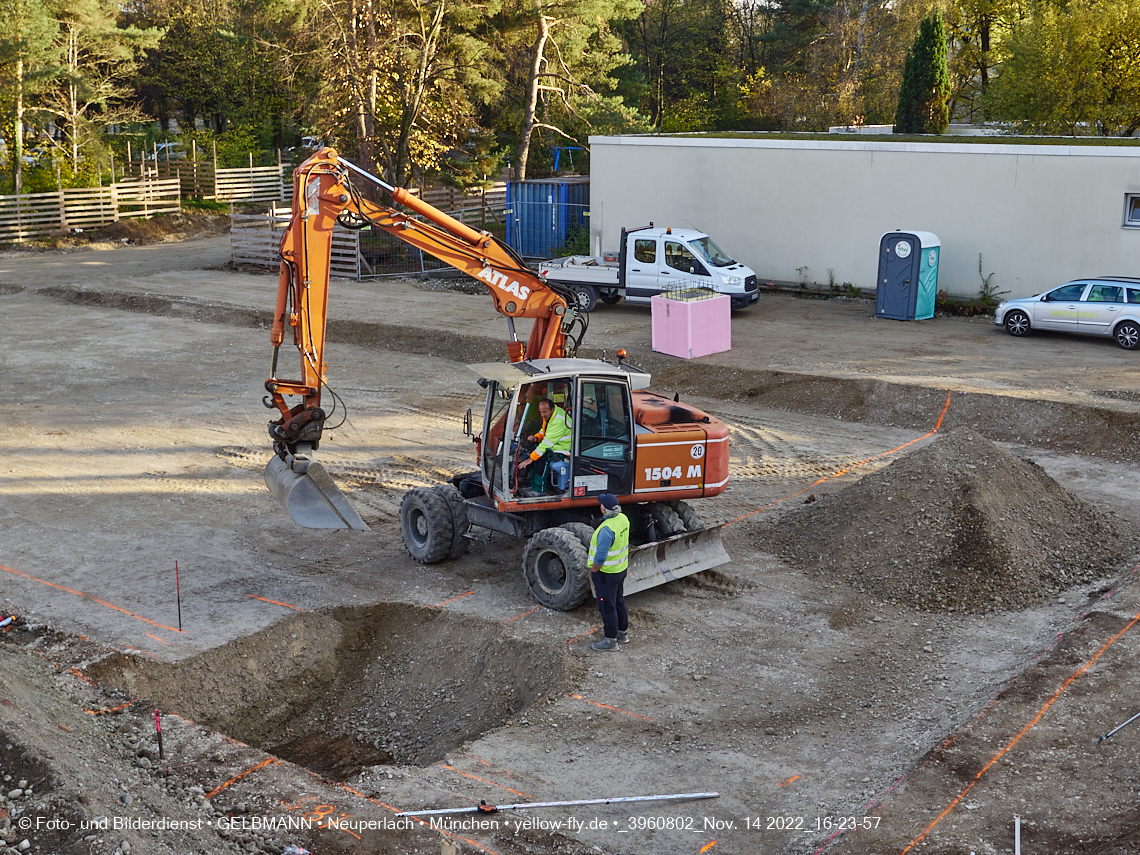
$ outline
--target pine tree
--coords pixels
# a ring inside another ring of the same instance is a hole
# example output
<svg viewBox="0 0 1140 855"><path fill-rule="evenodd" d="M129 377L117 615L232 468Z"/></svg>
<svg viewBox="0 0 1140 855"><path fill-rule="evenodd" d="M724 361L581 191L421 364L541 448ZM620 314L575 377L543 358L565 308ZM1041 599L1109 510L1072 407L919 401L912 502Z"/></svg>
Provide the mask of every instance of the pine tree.
<svg viewBox="0 0 1140 855"><path fill-rule="evenodd" d="M949 124L948 104L951 92L950 78L947 66L947 42L945 26L940 10L935 10L923 20L914 44L907 54L895 117L894 133L913 134L942 134Z"/></svg>
<svg viewBox="0 0 1140 855"><path fill-rule="evenodd" d="M13 124L14 134L12 154L13 190L18 194L23 190L23 146L25 131L25 115L29 97L37 93L56 72L53 61L56 57L52 41L58 25L43 0L15 0L0 5L0 82L13 107Z"/></svg>

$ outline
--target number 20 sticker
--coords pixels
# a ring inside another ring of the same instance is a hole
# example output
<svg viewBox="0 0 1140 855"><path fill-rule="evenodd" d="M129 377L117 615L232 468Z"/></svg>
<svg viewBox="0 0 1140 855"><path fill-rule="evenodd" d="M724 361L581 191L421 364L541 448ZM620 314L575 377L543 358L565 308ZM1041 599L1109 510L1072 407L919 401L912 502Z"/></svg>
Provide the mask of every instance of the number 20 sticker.
<svg viewBox="0 0 1140 855"><path fill-rule="evenodd" d="M690 454L693 459L700 459L704 456L705 448L703 444L696 444L691 447Z"/></svg>

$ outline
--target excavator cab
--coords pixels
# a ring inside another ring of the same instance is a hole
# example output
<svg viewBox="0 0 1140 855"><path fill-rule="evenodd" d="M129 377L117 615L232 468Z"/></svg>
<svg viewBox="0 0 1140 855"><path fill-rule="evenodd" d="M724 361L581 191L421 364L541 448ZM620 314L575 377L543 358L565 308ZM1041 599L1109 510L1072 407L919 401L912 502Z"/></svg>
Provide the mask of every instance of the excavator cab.
<svg viewBox="0 0 1140 855"><path fill-rule="evenodd" d="M582 360L544 360L546 371L529 375L520 365L495 363L468 366L482 375L480 382L487 390L480 458L482 487L486 495L501 503L517 504L521 508L568 503L589 506L601 492L628 495L633 487L634 420L630 385L648 377L641 372L598 362ZM565 412L573 433L569 455L555 454L553 468L545 460L523 467L538 443L530 439L543 427L538 404L546 399ZM565 459L568 470L560 479L557 469ZM554 366L554 362L573 362L573 366ZM556 373L558 367L572 369L561 375ZM582 372L592 367L595 376Z"/></svg>

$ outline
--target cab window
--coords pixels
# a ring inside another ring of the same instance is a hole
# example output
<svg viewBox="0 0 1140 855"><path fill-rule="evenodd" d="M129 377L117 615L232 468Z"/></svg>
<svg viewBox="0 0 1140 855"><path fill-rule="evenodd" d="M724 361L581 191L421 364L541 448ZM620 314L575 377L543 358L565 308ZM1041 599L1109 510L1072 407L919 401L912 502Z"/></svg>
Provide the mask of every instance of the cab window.
<svg viewBox="0 0 1140 855"><path fill-rule="evenodd" d="M656 239L636 239L634 245L634 257L636 261L651 264L656 262Z"/></svg>
<svg viewBox="0 0 1140 855"><path fill-rule="evenodd" d="M709 275L705 268L688 247L681 243L672 241L665 241L665 259L667 266L676 270L699 275Z"/></svg>
<svg viewBox="0 0 1140 855"><path fill-rule="evenodd" d="M1051 302L1060 302L1079 301L1086 286L1083 282L1060 287L1047 294L1044 299Z"/></svg>
<svg viewBox="0 0 1140 855"><path fill-rule="evenodd" d="M1092 286L1085 301L1092 302L1123 303L1123 290L1122 286L1098 284Z"/></svg>
<svg viewBox="0 0 1140 855"><path fill-rule="evenodd" d="M538 404L542 399L551 399L557 407L567 410L571 394L571 380L555 380L531 383L524 386L520 392L515 417L515 440L535 434L542 429L542 419Z"/></svg>
<svg viewBox="0 0 1140 855"><path fill-rule="evenodd" d="M587 381L582 383L581 406L579 420L579 455L602 460L627 460L632 432L632 422L627 391L625 384Z"/></svg>

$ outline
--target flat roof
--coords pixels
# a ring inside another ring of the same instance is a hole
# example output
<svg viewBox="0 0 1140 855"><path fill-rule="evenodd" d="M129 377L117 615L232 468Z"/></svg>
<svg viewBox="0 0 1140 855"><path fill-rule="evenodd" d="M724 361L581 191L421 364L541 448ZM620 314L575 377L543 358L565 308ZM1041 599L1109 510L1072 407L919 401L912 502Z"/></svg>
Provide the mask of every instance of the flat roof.
<svg viewBox="0 0 1140 855"><path fill-rule="evenodd" d="M620 145L625 146L806 150L1010 155L1101 157L1140 157L1140 140L1117 138L1092 139L1096 142L1059 142L1062 138L1036 138L1041 142L1030 142L1024 137L1018 142L1003 143L993 142L996 137L938 137L939 141L892 140L888 137L873 139L852 135L815 135L810 138L750 134L746 136L644 135L590 136L590 146ZM987 142L974 142L981 139Z"/></svg>

